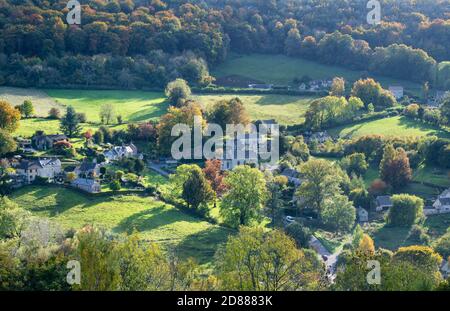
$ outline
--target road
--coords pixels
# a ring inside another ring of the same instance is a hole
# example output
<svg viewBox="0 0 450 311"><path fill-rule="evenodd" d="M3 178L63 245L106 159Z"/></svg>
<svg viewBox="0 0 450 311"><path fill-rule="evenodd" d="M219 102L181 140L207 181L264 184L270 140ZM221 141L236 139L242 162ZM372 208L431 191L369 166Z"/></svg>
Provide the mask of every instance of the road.
<svg viewBox="0 0 450 311"><path fill-rule="evenodd" d="M323 259L325 255L328 259L324 261L326 267L328 279L332 282L333 282L336 276L336 266L339 256L341 252L340 248L336 253L332 254L330 253L316 237L312 236L309 245L320 255L322 259Z"/></svg>

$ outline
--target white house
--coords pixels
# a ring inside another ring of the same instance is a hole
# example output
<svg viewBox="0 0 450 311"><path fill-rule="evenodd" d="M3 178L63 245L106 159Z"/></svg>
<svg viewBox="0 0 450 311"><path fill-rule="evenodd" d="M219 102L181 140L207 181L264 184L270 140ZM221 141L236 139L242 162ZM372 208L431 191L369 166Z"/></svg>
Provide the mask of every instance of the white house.
<svg viewBox="0 0 450 311"><path fill-rule="evenodd" d="M111 149L103 153L105 157L107 162L119 160L123 158L133 157L138 158L142 158L142 155L139 154L138 151L137 147L132 143L128 145L116 146L115 146Z"/></svg>
<svg viewBox="0 0 450 311"><path fill-rule="evenodd" d="M93 179L79 178L78 178L71 182L72 186L78 189L91 193L97 193L101 192L101 187L100 183Z"/></svg>
<svg viewBox="0 0 450 311"><path fill-rule="evenodd" d="M16 173L24 179L27 183L31 183L35 180L37 176L44 178L48 178L49 182L53 182L56 176L62 172L61 163L60 159L54 158L31 160L26 160L22 161L16 169Z"/></svg>
<svg viewBox="0 0 450 311"><path fill-rule="evenodd" d="M357 210L358 218L359 222L368 222L368 217L369 215L367 210L363 208L359 207Z"/></svg>
<svg viewBox="0 0 450 311"><path fill-rule="evenodd" d="M404 88L401 86L389 86L389 90L396 99L398 100L404 97Z"/></svg>
<svg viewBox="0 0 450 311"><path fill-rule="evenodd" d="M231 141L233 148L228 148L230 141L227 141L225 145L225 151L226 151L221 160L221 169L225 171L232 170L239 165L253 165L258 166L259 163L258 158L258 138L257 134L252 134L247 133L243 134L239 134Z"/></svg>
<svg viewBox="0 0 450 311"><path fill-rule="evenodd" d="M424 209L424 215L432 215L439 214L450 213L450 188L446 190L442 193L442 194L438 196L437 200L436 200L431 208Z"/></svg>

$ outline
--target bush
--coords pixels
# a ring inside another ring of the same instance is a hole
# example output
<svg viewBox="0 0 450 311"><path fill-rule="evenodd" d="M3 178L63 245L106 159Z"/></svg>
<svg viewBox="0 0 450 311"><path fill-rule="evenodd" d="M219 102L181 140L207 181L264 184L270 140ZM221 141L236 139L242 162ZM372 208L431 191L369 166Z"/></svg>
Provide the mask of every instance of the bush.
<svg viewBox="0 0 450 311"><path fill-rule="evenodd" d="M292 223L285 228L286 234L291 237L295 240L298 247L301 248L305 248L309 247L309 241L312 235L309 229L309 228L306 227L298 223Z"/></svg>
<svg viewBox="0 0 450 311"><path fill-rule="evenodd" d="M115 191L119 191L121 189L121 185L119 181L117 180L115 180L111 182L109 186L110 190Z"/></svg>
<svg viewBox="0 0 450 311"><path fill-rule="evenodd" d="M424 201L420 198L413 195L403 194L398 195L394 195L392 198L393 206L390 208L387 219L388 224L395 226L402 227L410 227L420 218L423 213Z"/></svg>

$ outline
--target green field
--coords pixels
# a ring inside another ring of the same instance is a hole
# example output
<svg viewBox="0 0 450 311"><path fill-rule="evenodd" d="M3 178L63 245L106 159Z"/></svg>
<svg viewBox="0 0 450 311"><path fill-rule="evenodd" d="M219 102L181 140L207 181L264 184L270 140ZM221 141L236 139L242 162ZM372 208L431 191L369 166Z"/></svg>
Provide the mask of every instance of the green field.
<svg viewBox="0 0 450 311"><path fill-rule="evenodd" d="M31 186L20 189L10 197L22 207L31 211L36 215L49 218L60 224L65 228L73 228L77 229L87 224L92 224L108 229L117 234L132 233L135 229L142 239L159 243L167 248L174 248L181 258L193 257L203 264L210 262L218 246L226 240L230 230L209 223L201 219L186 214L172 206L155 200L150 197L142 197L130 195L101 197L90 197L73 190L57 187L40 187Z"/></svg>
<svg viewBox="0 0 450 311"><path fill-rule="evenodd" d="M14 136L30 137L38 130L43 130L45 133L50 134L61 133L60 126L60 120L51 120L43 118L33 118L31 119L22 119L20 122L20 126L18 130L14 132ZM92 124L87 123L81 124L83 132L89 129L96 130L100 127L100 124ZM121 125L112 125L107 127L114 129L121 129L126 127L126 123Z"/></svg>
<svg viewBox="0 0 450 311"><path fill-rule="evenodd" d="M329 133L334 136L345 137L357 137L372 134L378 134L386 136L431 136L433 135L444 138L450 138L450 133L438 128L418 122L412 120L401 116L393 117L370 121L352 125L342 126L329 130Z"/></svg>
<svg viewBox="0 0 450 311"><path fill-rule="evenodd" d="M364 75L364 71L354 71L340 67L324 65L319 63L298 58L294 58L282 55L265 55L261 54L241 55L233 54L223 63L212 70L213 77L219 78L233 75L237 75L257 80L261 82L278 84L283 85L291 84L294 78L300 78L306 75L313 79L319 79L332 78L337 76L343 77L348 81L348 85L359 79ZM412 82L394 79L386 77L374 76L374 78L382 84L386 88L390 85L401 85L408 91L418 96L421 91L421 85Z"/></svg>
<svg viewBox="0 0 450 311"><path fill-rule="evenodd" d="M275 95L198 95L193 98L203 104L207 108L212 104L220 100L227 100L238 97L242 100L252 120L271 119L276 119L281 124L287 125L301 123L304 121L304 115L311 101L314 100L315 97Z"/></svg>
<svg viewBox="0 0 450 311"><path fill-rule="evenodd" d="M46 90L46 93L58 103L64 106L73 106L79 112L86 113L89 122L100 122L99 114L100 108L104 103L113 104L117 115L121 115L125 122L138 122L152 119L156 119L167 112L168 104L163 93L155 92L135 91L113 90Z"/></svg>

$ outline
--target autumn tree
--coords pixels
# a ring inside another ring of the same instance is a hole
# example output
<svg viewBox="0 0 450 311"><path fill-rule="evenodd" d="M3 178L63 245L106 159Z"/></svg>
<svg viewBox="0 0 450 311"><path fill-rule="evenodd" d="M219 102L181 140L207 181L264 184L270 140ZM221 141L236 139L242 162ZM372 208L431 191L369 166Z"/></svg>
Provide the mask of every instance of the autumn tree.
<svg viewBox="0 0 450 311"><path fill-rule="evenodd" d="M260 221L262 214L262 209L267 198L267 188L263 173L257 169L246 165L238 166L225 177L224 183L228 190L223 197L222 203L220 206L220 214L228 224L236 228L240 225L249 225L254 221Z"/></svg>
<svg viewBox="0 0 450 311"><path fill-rule="evenodd" d="M411 181L412 175L412 171L410 167L409 160L407 155L403 148L399 148L395 149L391 144L387 144L384 149L383 157L380 163L380 173L381 179L387 183L395 189L399 189L407 185Z"/></svg>
<svg viewBox="0 0 450 311"><path fill-rule="evenodd" d="M160 121L157 127L158 135L158 144L159 150L161 155L171 155L172 144L178 137L171 136L172 130L175 125L180 124L185 124L191 129L191 133L194 125L194 117L198 117L203 127L205 126L205 122L203 118L202 111L199 105L195 103L191 103L187 105L180 108L172 107L169 108L167 113L161 117ZM190 151L192 148L192 146L188 146Z"/></svg>
<svg viewBox="0 0 450 311"><path fill-rule="evenodd" d="M20 112L9 104L7 101L1 100L0 101L0 129L2 129L8 132L13 132L18 129L21 116Z"/></svg>
<svg viewBox="0 0 450 311"><path fill-rule="evenodd" d="M397 103L396 100L390 92L386 90L384 90L380 84L374 80L370 78L366 79L361 79L355 82L353 86L351 94L356 97L360 98L364 103L367 108L369 104L373 104L377 108L382 109L394 106Z"/></svg>
<svg viewBox="0 0 450 311"><path fill-rule="evenodd" d="M339 97L344 95L345 93L345 82L344 78L339 77L335 77L333 80L332 85L330 92L330 95Z"/></svg>
<svg viewBox="0 0 450 311"><path fill-rule="evenodd" d="M177 107L181 107L191 94L191 90L188 84L185 80L181 79L177 79L167 84L165 91L165 95L167 96L169 101L172 105Z"/></svg>
<svg viewBox="0 0 450 311"><path fill-rule="evenodd" d="M207 114L207 118L209 123L213 123L218 124L222 127L223 131L225 131L227 124L238 124L247 125L250 121L249 116L242 101L237 97L230 100L221 100L213 104L209 110Z"/></svg>
<svg viewBox="0 0 450 311"><path fill-rule="evenodd" d="M224 192L226 188L223 182L224 176L221 169L221 161L218 159L210 159L205 162L205 167L203 168L203 172L206 178L209 182L212 188L216 195L215 197L221 197ZM214 204L216 207L216 200L214 200Z"/></svg>

